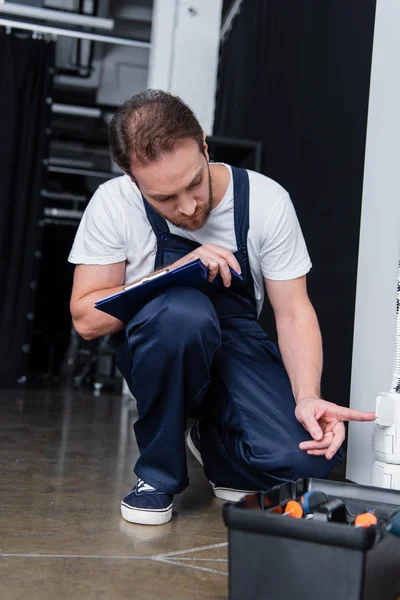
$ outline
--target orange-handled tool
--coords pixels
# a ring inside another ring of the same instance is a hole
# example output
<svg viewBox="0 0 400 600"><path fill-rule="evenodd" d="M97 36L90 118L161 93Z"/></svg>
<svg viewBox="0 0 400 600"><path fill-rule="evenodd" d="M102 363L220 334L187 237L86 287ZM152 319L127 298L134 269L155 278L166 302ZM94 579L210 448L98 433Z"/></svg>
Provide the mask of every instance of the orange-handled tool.
<svg viewBox="0 0 400 600"><path fill-rule="evenodd" d="M355 527L361 527L366 528L377 524L378 520L376 516L372 513L371 512L367 512L357 515L357 516L354 523Z"/></svg>
<svg viewBox="0 0 400 600"><path fill-rule="evenodd" d="M303 516L303 509L300 503L294 500L290 500L286 505L285 510L283 516L287 516L293 518L301 519Z"/></svg>

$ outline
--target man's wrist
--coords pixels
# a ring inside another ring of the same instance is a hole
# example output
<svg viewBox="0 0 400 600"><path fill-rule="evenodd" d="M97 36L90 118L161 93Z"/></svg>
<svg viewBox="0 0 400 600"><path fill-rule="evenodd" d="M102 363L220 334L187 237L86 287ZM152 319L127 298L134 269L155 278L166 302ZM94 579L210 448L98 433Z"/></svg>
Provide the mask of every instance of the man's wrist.
<svg viewBox="0 0 400 600"><path fill-rule="evenodd" d="M295 393L294 395L296 404L299 404L301 401L305 400L314 399L321 399L320 392L315 390L311 392L303 392Z"/></svg>

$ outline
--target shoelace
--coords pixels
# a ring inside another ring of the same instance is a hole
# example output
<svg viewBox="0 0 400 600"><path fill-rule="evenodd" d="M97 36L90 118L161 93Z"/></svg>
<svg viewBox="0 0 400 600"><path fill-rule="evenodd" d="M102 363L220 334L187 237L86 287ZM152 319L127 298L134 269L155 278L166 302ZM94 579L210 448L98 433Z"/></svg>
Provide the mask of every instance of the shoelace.
<svg viewBox="0 0 400 600"><path fill-rule="evenodd" d="M137 483L136 488L138 493L145 492L149 492L156 491L156 489L139 478L137 481Z"/></svg>

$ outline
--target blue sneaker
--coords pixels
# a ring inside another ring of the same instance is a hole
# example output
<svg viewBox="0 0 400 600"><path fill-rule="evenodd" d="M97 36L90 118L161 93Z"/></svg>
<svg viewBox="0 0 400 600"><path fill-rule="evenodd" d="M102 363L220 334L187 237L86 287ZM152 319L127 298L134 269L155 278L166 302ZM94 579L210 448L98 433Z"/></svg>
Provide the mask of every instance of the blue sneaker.
<svg viewBox="0 0 400 600"><path fill-rule="evenodd" d="M164 524L170 521L172 517L173 499L173 495L159 491L139 478L135 486L125 497L121 503L121 514L124 519L132 523L147 525L159 525Z"/></svg>
<svg viewBox="0 0 400 600"><path fill-rule="evenodd" d="M220 499L231 502L239 502L242 498L248 494L254 493L254 491L233 489L220 486L210 481L215 496ZM200 437L198 420L190 429L186 439L188 448L201 465L203 466L203 462L200 449Z"/></svg>

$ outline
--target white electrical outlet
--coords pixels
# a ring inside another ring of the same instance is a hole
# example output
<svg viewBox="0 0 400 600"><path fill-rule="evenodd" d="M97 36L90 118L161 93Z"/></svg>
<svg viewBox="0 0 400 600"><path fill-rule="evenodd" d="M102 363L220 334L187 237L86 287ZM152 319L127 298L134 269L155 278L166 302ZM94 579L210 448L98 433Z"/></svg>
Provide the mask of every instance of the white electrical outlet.
<svg viewBox="0 0 400 600"><path fill-rule="evenodd" d="M390 393L383 393L378 396L376 400L376 418L372 442L374 455L377 460L373 466L371 480L372 485L392 489L400 489L400 394L392 392Z"/></svg>

